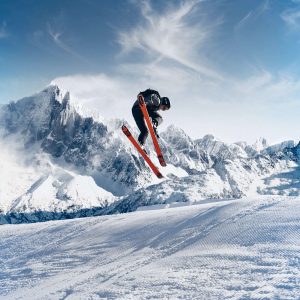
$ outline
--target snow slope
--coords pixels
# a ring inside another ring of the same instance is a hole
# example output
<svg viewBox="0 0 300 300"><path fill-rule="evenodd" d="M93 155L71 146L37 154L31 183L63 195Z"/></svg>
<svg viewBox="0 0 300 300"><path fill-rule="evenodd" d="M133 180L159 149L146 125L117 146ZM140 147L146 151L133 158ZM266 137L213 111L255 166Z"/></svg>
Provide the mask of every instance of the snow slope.
<svg viewBox="0 0 300 300"><path fill-rule="evenodd" d="M194 205L156 210L150 209L127 214L48 222L37 224L7 225L0 226L0 299L201 299L300 299L300 197L262 196L258 198L247 198L236 200L222 200Z"/></svg>
<svg viewBox="0 0 300 300"><path fill-rule="evenodd" d="M28 213L33 210L37 211L52 212L63 212L96 207L104 207L115 201L115 197L109 192L98 186L95 182L92 177L81 175L61 167L52 163L49 155L42 153L26 153L26 151L15 148L16 144L10 140L7 144L1 145L0 154L0 212L4 214L10 211Z"/></svg>

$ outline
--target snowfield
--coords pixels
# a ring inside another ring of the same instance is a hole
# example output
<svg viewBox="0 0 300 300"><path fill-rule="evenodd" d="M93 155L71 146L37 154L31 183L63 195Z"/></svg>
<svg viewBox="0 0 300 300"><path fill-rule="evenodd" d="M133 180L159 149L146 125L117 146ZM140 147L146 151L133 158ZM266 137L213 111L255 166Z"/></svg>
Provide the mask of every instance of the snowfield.
<svg viewBox="0 0 300 300"><path fill-rule="evenodd" d="M106 120L86 111L75 103L70 93L62 91L58 86L50 85L39 93L2 106L0 110L0 225L0 259L0 299L212 299L300 299L300 142L287 140L275 145L269 145L263 137L252 145L242 142L227 144L209 134L194 141L183 130L172 125L160 133L160 144L168 165L162 169L164 180L157 179L119 128L126 123L137 137L138 131L121 119ZM153 148L148 140L151 158L157 163ZM17 225L7 225L11 223L24 223Z"/></svg>
<svg viewBox="0 0 300 300"><path fill-rule="evenodd" d="M133 213L30 224L0 226L0 299L202 299L300 299L300 198L289 196L262 196L235 200L221 200L181 207L160 209L154 206L141 209Z"/></svg>

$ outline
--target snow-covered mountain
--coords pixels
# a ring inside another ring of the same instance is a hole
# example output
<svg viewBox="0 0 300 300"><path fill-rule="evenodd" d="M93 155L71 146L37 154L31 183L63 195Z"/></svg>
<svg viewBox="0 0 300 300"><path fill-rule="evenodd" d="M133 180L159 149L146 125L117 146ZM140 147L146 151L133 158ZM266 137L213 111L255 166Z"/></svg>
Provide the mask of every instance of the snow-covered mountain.
<svg viewBox="0 0 300 300"><path fill-rule="evenodd" d="M110 178L115 182L121 183L121 188L126 189L133 186L139 186L140 182L140 173L143 173L145 168L141 166L135 166L137 162L134 159L125 149L125 147L115 132L119 124L109 124L113 127L109 130L107 125L100 120L96 120L92 117L76 110L76 103L72 103L68 92L63 94L57 86L50 86L39 94L22 99L15 103L11 103L2 109L1 125L6 131L6 135L18 134L28 151L32 151L32 147L34 147L38 144L43 152L48 153L54 158L60 158L65 162L88 171L100 172L99 177ZM124 177L123 170L131 170ZM143 176L145 180L149 176Z"/></svg>
<svg viewBox="0 0 300 300"><path fill-rule="evenodd" d="M193 140L181 129L174 126L168 127L161 135L160 142L169 167L162 169L165 179L161 181L157 179L123 134L120 128L124 120L106 120L86 110L72 100L70 93L61 91L59 87L51 85L40 93L3 106L0 111L1 147L0 151L2 159L0 173L3 180L0 184L0 206L2 222L25 222L90 215L132 211L143 205L164 204L175 202L197 202L212 198L236 198L256 194L278 194L295 195L299 194L299 176L298 163L300 159L300 144L295 145L293 141L286 141L278 145L269 146L265 139L260 139L253 145L248 145L244 142L227 144L208 134L201 139ZM150 143L151 159L156 160ZM132 132L137 133L133 127Z"/></svg>

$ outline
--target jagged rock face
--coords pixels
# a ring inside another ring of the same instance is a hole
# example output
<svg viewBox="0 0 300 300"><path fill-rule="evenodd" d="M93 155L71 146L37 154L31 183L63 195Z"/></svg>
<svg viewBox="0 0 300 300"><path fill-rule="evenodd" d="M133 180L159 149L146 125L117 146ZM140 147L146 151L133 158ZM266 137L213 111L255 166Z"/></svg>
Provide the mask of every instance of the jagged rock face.
<svg viewBox="0 0 300 300"><path fill-rule="evenodd" d="M2 107L1 125L6 129L8 134L20 133L24 140L25 144L29 145L46 137L50 130L49 124L50 125L52 110L55 109L56 95L57 91L53 90L50 94L48 90L43 91L38 97L33 96L24 98L20 101L11 103Z"/></svg>
<svg viewBox="0 0 300 300"><path fill-rule="evenodd" d="M208 153L204 151L182 130L173 126L169 126L167 130L160 135L163 139L162 145L162 149L166 156L169 163L173 164L175 166L180 167L187 171L190 175L198 173L206 169L212 165L212 161Z"/></svg>
<svg viewBox="0 0 300 300"><path fill-rule="evenodd" d="M298 160L299 163L300 159L300 141L299 143L295 148L296 153Z"/></svg>
<svg viewBox="0 0 300 300"><path fill-rule="evenodd" d="M291 150L291 151L295 158L298 162L299 164L300 160L300 142L296 145L298 146L293 147Z"/></svg>
<svg viewBox="0 0 300 300"><path fill-rule="evenodd" d="M117 120L106 122L87 115L79 110L73 102L69 93L62 93L57 86L50 86L40 93L20 100L0 108L0 128L4 129L6 137L18 136L28 152L39 151L50 156L52 160L49 164L55 163L62 169L58 172L49 171L36 174L31 170L21 175L29 181L23 184L11 205L0 206L0 210L7 211L15 222L30 220L43 220L100 214L132 211L143 205L164 204L175 202L196 202L211 198L238 198L247 195L255 182L265 177L264 185L255 188L256 192L263 194L270 193L283 193L276 188L277 181L272 176L300 161L300 143L295 147L293 140L269 147L267 141L263 138L253 145L242 142L227 144L210 135L206 135L201 139L193 140L182 130L173 126L168 127L166 131L161 133L160 143L168 165L171 166L164 181L157 181L151 171L120 130L123 121ZM39 196L45 188L49 191L43 203L39 203ZM74 167L80 174L74 175L67 171L67 167ZM85 189L94 190L89 195L90 200L86 203ZM86 187L78 186L78 182L83 182ZM291 182L291 194L295 192ZM35 160L34 164L44 164ZM43 209L47 211L46 215L41 212ZM136 135L136 131L131 128L132 132ZM12 190L9 196L12 200ZM106 192L112 192L116 197Z"/></svg>
<svg viewBox="0 0 300 300"><path fill-rule="evenodd" d="M77 165L87 166L90 158L95 153L102 153L105 149L104 145L108 143L109 135L107 128L104 124L94 122L93 118L83 118L74 111L66 98L61 105L53 110L52 113L50 125L50 132L46 138L42 142L41 147L55 157L59 157L64 156L66 161Z"/></svg>
<svg viewBox="0 0 300 300"><path fill-rule="evenodd" d="M10 103L5 109L5 113L4 126L8 133L20 133L24 138L25 145L29 147L34 143L40 141L42 149L55 157L63 157L68 161L78 165L86 165L89 160L86 159L90 148L96 148L96 150L103 150L102 145L106 144L109 137L107 127L103 124L95 122L92 118L84 118L79 115L70 103L70 97L68 92L63 97L57 87L50 87L36 96L25 98L15 103Z"/></svg>
<svg viewBox="0 0 300 300"><path fill-rule="evenodd" d="M125 150L124 146L119 139L114 137L113 132L110 132L105 124L90 117L84 117L77 112L74 106L71 102L69 93L63 95L57 86L50 86L39 94L22 99L15 103L11 103L2 109L1 125L5 128L7 135L18 134L22 136L25 147L29 148L38 143L43 151L50 154L55 158L63 158L64 161L78 167L82 167L84 171L88 173L97 171L111 178L111 180L122 185L125 191L129 191L146 182L149 182L149 173L142 160Z"/></svg>

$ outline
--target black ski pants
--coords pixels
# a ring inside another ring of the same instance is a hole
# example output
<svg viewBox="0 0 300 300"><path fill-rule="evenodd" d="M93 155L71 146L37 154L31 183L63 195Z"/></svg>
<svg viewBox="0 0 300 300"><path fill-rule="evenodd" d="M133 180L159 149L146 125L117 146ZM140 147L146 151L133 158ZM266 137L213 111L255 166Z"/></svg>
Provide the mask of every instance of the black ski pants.
<svg viewBox="0 0 300 300"><path fill-rule="evenodd" d="M138 105L134 105L132 108L132 114L138 127L140 131L140 136L139 134L138 140L141 145L144 145L149 133L148 130L143 114L139 106ZM149 116L152 120L152 122L155 118L159 126L162 122L162 116L155 111L149 110L147 106Z"/></svg>

